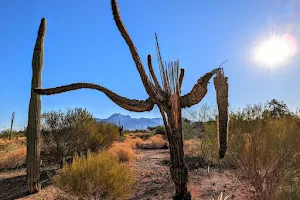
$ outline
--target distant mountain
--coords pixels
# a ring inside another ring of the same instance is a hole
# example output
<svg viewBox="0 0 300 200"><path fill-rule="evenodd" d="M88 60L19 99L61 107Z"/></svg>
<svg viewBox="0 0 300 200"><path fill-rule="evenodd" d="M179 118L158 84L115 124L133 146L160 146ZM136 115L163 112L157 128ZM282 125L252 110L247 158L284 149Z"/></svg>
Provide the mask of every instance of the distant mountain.
<svg viewBox="0 0 300 200"><path fill-rule="evenodd" d="M119 123L125 127L123 128L129 130L142 129L147 129L148 126L154 126L163 125L163 123L162 118L132 118L131 116L127 115L123 115L119 113L115 113L108 118L106 119L95 118L97 121L111 123L118 125Z"/></svg>

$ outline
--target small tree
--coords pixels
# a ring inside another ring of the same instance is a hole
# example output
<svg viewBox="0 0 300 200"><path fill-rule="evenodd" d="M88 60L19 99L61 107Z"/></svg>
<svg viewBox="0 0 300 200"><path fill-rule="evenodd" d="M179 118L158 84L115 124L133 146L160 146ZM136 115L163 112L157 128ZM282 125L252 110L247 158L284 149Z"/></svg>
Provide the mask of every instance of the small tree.
<svg viewBox="0 0 300 200"><path fill-rule="evenodd" d="M110 145L118 136L118 130L116 125L103 123L104 122L97 122L93 117L86 109L76 108L74 109L67 109L66 112L56 111L46 112L42 114L42 137L43 141L42 150L42 155L44 156L49 155L52 161L54 157L54 159L62 163L64 159L71 159L75 153L85 153L89 150L93 152L97 152Z"/></svg>
<svg viewBox="0 0 300 200"><path fill-rule="evenodd" d="M276 118L280 118L286 115L290 115L292 114L290 110L288 108L286 104L282 101L278 101L275 99L273 99L267 103L268 111L268 113L272 116L270 117Z"/></svg>
<svg viewBox="0 0 300 200"><path fill-rule="evenodd" d="M220 146L219 157L223 158L227 148L227 133L228 111L228 88L227 77L224 76L222 68L215 69L207 73L199 79L192 89L188 94L181 96L181 90L184 74L184 69L180 69L179 75L179 61L172 62L165 66L161 57L157 37L156 38L156 45L161 73L162 83L159 83L152 66L152 60L151 55L148 55L148 65L150 73L150 79L147 75L136 48L133 43L121 19L116 0L111 0L111 4L114 20L121 34L128 46L144 86L149 98L143 101L123 97L99 85L88 83L76 83L54 88L42 89L38 86L35 90L36 94L49 95L85 88L95 89L104 93L114 102L121 107L127 110L137 112L151 111L156 103L160 111L164 122L170 147L171 166L170 169L172 179L175 185L176 194L173 199L191 199L191 195L187 188L188 176L188 169L184 159L182 128L182 108L186 108L199 103L206 94L208 81L215 75L214 82L217 93L217 101L219 113L219 140Z"/></svg>

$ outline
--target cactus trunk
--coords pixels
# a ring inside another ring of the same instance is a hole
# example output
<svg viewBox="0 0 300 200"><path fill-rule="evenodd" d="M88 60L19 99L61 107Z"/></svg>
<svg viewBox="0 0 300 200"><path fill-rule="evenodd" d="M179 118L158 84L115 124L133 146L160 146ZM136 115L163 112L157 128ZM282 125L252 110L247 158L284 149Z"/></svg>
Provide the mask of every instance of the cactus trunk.
<svg viewBox="0 0 300 200"><path fill-rule="evenodd" d="M188 168L184 160L183 138L182 131L182 116L180 104L180 96L179 91L171 96L171 105L172 103L171 109L166 109L167 119L165 123L170 150L170 158L171 162L170 171L172 179L175 185L175 193L174 200L191 200L191 195L187 188L188 176ZM164 116L164 111L160 113Z"/></svg>
<svg viewBox="0 0 300 200"><path fill-rule="evenodd" d="M167 131L168 138L170 150L170 154L171 162L170 170L172 179L175 185L175 191L176 193L174 197L174 200L189 200L191 199L191 195L187 188L188 176L188 168L184 160L183 140L182 133L182 128L181 126L177 128L175 127L171 127L169 131ZM172 120L174 119L169 119Z"/></svg>
<svg viewBox="0 0 300 200"><path fill-rule="evenodd" d="M40 139L41 127L40 123L41 103L40 95L39 95L34 92L34 88L41 87L44 50L44 43L45 29L46 23L44 18L43 18L40 25L36 42L32 63L32 69L31 96L29 105L28 120L28 125L26 133L27 137L27 154L26 158L27 176L27 190L29 194L35 193L40 190Z"/></svg>

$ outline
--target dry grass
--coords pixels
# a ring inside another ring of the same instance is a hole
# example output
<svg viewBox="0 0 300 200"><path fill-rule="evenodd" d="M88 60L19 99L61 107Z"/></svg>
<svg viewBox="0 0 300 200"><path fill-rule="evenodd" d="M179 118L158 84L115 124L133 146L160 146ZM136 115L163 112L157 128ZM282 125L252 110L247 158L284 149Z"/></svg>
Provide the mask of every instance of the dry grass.
<svg viewBox="0 0 300 200"><path fill-rule="evenodd" d="M108 151L110 154L118 158L120 162L126 162L130 161L134 158L135 154L134 148L135 150L136 146L142 144L144 141L140 138L133 138L129 136L128 135L124 141L125 142L114 142Z"/></svg>
<svg viewBox="0 0 300 200"><path fill-rule="evenodd" d="M149 137L149 139L145 141L138 143L137 142L137 147L143 149L159 149L166 148L168 147L168 143L164 140L162 135L156 135Z"/></svg>
<svg viewBox="0 0 300 200"><path fill-rule="evenodd" d="M202 142L198 139L187 139L189 140L184 140L184 150L186 155L191 155L196 156L200 154L201 150L200 147L201 147L200 143Z"/></svg>
<svg viewBox="0 0 300 200"><path fill-rule="evenodd" d="M117 157L120 162L127 162L133 159L135 154L134 150L126 145L127 144L118 143L114 143L110 149L109 148L108 152L115 157Z"/></svg>
<svg viewBox="0 0 300 200"><path fill-rule="evenodd" d="M135 149L136 147L137 146L144 143L144 140L140 139L142 138L136 137L132 137L128 136L124 141L122 144L123 145L124 145L130 148Z"/></svg>
<svg viewBox="0 0 300 200"><path fill-rule="evenodd" d="M17 167L25 163L26 157L26 139L25 137L21 137L17 139L7 140L9 139L0 139L0 169L12 169Z"/></svg>
<svg viewBox="0 0 300 200"><path fill-rule="evenodd" d="M156 136L151 136L149 139L149 140L152 144L153 146L157 148L162 148L165 144L166 146L166 140L165 142L162 136L163 135L154 135Z"/></svg>

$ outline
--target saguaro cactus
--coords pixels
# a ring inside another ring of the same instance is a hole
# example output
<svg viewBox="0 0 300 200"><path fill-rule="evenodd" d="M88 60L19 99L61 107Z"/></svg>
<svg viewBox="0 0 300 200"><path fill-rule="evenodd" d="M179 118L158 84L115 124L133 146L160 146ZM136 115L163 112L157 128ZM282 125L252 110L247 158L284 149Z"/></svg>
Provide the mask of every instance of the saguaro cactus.
<svg viewBox="0 0 300 200"><path fill-rule="evenodd" d="M41 107L41 103L40 96L34 92L34 89L42 86L42 71L44 59L44 40L46 29L46 21L44 17L41 21L39 28L35 46L34 51L32 62L32 73L31 92L31 96L29 105L28 120L28 125L26 134L27 136L27 155L26 159L27 175L27 189L29 194L31 194L39 191L40 187L40 139L41 127L40 123Z"/></svg>
<svg viewBox="0 0 300 200"><path fill-rule="evenodd" d="M133 43L121 19L116 0L111 0L111 5L114 19L119 31L126 42L128 46L145 89L150 98L142 101L123 97L113 92L102 86L90 83L77 83L53 88L43 89L36 87L35 92L42 95L50 95L85 88L95 89L104 93L114 102L121 107L127 110L137 112L151 111L156 103L160 111L165 125L170 148L171 167L170 168L172 179L175 185L176 193L173 199L191 199L191 195L187 188L188 176L188 169L184 159L182 128L182 109L196 104L200 102L207 92L207 85L212 76L216 75L215 82L217 93L217 102L219 106L219 126L220 158L224 157L226 151L227 125L228 115L227 117L228 103L228 89L227 78L220 67L209 72L199 79L192 89L188 94L181 96L181 90L184 74L184 69L181 69L179 74L179 62L171 62L167 67L163 64L157 39L156 40L157 53L161 72L162 83L161 85L153 71L151 55L148 55L148 65L150 76L147 75L143 66L136 48Z"/></svg>
<svg viewBox="0 0 300 200"><path fill-rule="evenodd" d="M15 112L12 113L11 122L10 135L10 141L12 138L13 126L14 120Z"/></svg>
<svg viewBox="0 0 300 200"><path fill-rule="evenodd" d="M123 134L122 133L123 129L123 125L120 124L120 120L119 119L118 132L119 130L119 135L122 136Z"/></svg>

